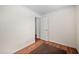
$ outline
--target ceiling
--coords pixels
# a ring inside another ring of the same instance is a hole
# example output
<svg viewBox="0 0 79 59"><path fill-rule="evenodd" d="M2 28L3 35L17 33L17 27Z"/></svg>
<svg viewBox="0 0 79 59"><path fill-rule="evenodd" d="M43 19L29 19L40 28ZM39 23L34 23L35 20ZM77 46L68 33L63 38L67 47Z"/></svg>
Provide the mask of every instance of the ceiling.
<svg viewBox="0 0 79 59"><path fill-rule="evenodd" d="M30 9L39 14L42 15L46 14L53 11L54 10L65 7L68 7L68 5L26 5L26 7L30 8Z"/></svg>

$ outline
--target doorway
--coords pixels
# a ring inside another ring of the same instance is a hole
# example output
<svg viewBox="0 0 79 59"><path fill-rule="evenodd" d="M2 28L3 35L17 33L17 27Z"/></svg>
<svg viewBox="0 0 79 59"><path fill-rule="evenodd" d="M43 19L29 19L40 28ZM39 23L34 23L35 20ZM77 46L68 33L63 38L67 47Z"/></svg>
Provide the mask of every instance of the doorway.
<svg viewBox="0 0 79 59"><path fill-rule="evenodd" d="M40 38L40 32L41 34L40 30L40 26L41 28L40 23L40 18L39 17L35 17L35 41L39 40Z"/></svg>
<svg viewBox="0 0 79 59"><path fill-rule="evenodd" d="M35 17L35 41L36 41L40 39L48 41L49 37L49 29L48 24L49 26L48 19L47 17Z"/></svg>

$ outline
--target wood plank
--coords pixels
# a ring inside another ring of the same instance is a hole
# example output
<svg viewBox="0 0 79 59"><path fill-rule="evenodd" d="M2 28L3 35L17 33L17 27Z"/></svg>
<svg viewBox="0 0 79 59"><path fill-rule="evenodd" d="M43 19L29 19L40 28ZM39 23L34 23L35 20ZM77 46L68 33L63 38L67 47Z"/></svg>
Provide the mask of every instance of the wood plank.
<svg viewBox="0 0 79 59"><path fill-rule="evenodd" d="M14 53L17 54L29 54L29 53L37 48L44 43L42 40L40 40L35 43L31 44L31 45L20 50Z"/></svg>
<svg viewBox="0 0 79 59"><path fill-rule="evenodd" d="M43 41L45 40L38 39L36 42L36 43L31 44L31 45L20 50L14 53L17 54L29 54L33 51L38 49L39 47L39 50L43 48L40 48L40 46L43 46L41 45L46 44L50 46L55 47L62 50L66 51L67 54L78 54L78 52L76 48L69 47L64 45L52 42L48 41ZM47 47L47 49L48 49L48 48ZM50 48L50 50L51 50L51 49Z"/></svg>
<svg viewBox="0 0 79 59"><path fill-rule="evenodd" d="M64 45L52 42L48 41L45 42L45 43L52 46L53 47L55 47L66 51L68 55L69 54L78 54L78 52L76 48L69 47Z"/></svg>

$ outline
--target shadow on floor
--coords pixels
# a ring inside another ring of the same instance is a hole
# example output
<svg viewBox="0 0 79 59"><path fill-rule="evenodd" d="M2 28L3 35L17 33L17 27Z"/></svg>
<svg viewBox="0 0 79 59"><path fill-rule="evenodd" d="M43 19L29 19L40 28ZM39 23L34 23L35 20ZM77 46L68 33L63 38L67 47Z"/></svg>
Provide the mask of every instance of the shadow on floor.
<svg viewBox="0 0 79 59"><path fill-rule="evenodd" d="M60 49L55 47L53 47L47 44L43 44L41 45L36 49L29 54L66 54L66 51Z"/></svg>

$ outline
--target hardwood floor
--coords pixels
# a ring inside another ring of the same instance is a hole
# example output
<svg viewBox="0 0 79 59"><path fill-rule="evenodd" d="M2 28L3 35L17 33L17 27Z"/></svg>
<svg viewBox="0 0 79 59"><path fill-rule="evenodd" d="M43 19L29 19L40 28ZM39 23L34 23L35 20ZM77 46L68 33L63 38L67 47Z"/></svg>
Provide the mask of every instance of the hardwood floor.
<svg viewBox="0 0 79 59"><path fill-rule="evenodd" d="M78 53L76 49L71 47L69 47L56 43L48 41L46 41L38 39L36 42L36 43L31 44L31 45L20 50L14 53L17 54L77 54Z"/></svg>
<svg viewBox="0 0 79 59"><path fill-rule="evenodd" d="M56 43L48 41L46 42L45 43L52 46L53 47L55 47L63 50L66 51L67 54L78 54L78 52L76 48L74 48L66 46Z"/></svg>
<svg viewBox="0 0 79 59"><path fill-rule="evenodd" d="M53 47L47 44L44 43L41 45L33 51L29 53L32 54L66 54L66 51L63 50L55 47Z"/></svg>
<svg viewBox="0 0 79 59"><path fill-rule="evenodd" d="M27 47L24 48L14 53L17 54L28 54L33 51L45 42L41 40L40 40L36 42Z"/></svg>

